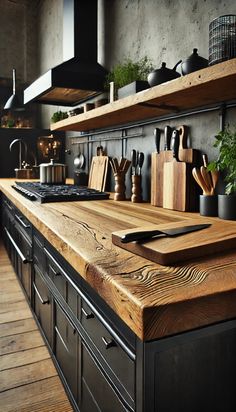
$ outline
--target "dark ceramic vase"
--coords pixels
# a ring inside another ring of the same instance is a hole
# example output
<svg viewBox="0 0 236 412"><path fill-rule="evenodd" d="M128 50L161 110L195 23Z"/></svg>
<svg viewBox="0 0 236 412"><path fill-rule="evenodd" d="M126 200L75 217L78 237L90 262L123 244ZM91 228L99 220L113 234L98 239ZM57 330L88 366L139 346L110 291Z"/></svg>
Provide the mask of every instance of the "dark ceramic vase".
<svg viewBox="0 0 236 412"><path fill-rule="evenodd" d="M236 220L236 194L231 194L233 195L218 195L218 214L219 218L227 220Z"/></svg>
<svg viewBox="0 0 236 412"><path fill-rule="evenodd" d="M199 204L200 215L204 216L208 216L217 217L218 215L218 196L216 195L208 195L210 196L204 195L200 195L200 206Z"/></svg>

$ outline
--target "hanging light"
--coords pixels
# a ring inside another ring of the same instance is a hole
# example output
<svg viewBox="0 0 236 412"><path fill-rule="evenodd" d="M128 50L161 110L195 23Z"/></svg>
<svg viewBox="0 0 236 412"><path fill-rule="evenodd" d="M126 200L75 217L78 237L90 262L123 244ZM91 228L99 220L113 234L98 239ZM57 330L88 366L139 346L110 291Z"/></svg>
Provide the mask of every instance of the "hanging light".
<svg viewBox="0 0 236 412"><path fill-rule="evenodd" d="M20 100L16 94L16 71L13 67L13 93L7 101L4 107L4 110L20 111L24 111L25 109L25 108L20 101Z"/></svg>

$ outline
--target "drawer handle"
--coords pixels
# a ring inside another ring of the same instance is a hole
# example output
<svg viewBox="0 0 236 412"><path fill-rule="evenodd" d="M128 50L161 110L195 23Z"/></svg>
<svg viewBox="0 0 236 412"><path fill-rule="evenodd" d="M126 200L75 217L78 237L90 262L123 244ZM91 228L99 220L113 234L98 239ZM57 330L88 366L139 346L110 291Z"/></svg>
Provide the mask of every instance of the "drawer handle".
<svg viewBox="0 0 236 412"><path fill-rule="evenodd" d="M4 201L5 205L7 206L10 211L14 210L13 209L13 208L5 199Z"/></svg>
<svg viewBox="0 0 236 412"><path fill-rule="evenodd" d="M56 276L60 276L61 274L62 273L58 272L49 264L49 266L55 277Z"/></svg>
<svg viewBox="0 0 236 412"><path fill-rule="evenodd" d="M68 353L69 353L69 350L66 344L59 331L56 325L55 328L54 326L56 332L58 336L61 341L62 344Z"/></svg>
<svg viewBox="0 0 236 412"><path fill-rule="evenodd" d="M116 342L112 339L107 339L104 337L102 337L102 340L104 344L106 349L108 349L112 347L115 347L116 346Z"/></svg>
<svg viewBox="0 0 236 412"><path fill-rule="evenodd" d="M24 218L18 215L16 213L15 216L18 221L23 227L27 229L30 228L30 225L27 225L22 219Z"/></svg>
<svg viewBox="0 0 236 412"><path fill-rule="evenodd" d="M82 311L86 319L89 319L94 318L94 315L91 311L90 313L86 312L86 311L82 306Z"/></svg>
<svg viewBox="0 0 236 412"><path fill-rule="evenodd" d="M17 253L22 261L23 264L27 264L32 262L32 260L25 257L17 245L12 237L8 231L6 227L4 227L5 233L6 231L7 236L14 248Z"/></svg>
<svg viewBox="0 0 236 412"><path fill-rule="evenodd" d="M45 300L42 298L34 282L33 281L33 286L38 297L40 301L44 306L44 304L48 304L50 303L49 299Z"/></svg>

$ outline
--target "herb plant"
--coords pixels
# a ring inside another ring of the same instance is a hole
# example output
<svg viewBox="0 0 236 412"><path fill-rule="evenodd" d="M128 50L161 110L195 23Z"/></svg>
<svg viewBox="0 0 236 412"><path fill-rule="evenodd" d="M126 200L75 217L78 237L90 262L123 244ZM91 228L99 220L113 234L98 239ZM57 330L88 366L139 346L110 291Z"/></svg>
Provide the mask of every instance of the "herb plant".
<svg viewBox="0 0 236 412"><path fill-rule="evenodd" d="M224 179L226 183L225 192L228 195L236 192L236 131L231 131L228 126L225 130L219 132L215 137L215 141L213 146L219 149L219 154L217 160L210 163L207 170L219 170L226 173Z"/></svg>
<svg viewBox="0 0 236 412"><path fill-rule="evenodd" d="M64 119L68 118L68 116L67 112L59 111L58 111L54 113L53 114L51 118L52 123L54 123Z"/></svg>
<svg viewBox="0 0 236 412"><path fill-rule="evenodd" d="M107 76L105 85L108 90L109 87L109 83L114 81L115 88L116 90L124 86L137 80L147 80L147 76L153 69L151 60L146 56L138 61L134 62L129 58L125 58L124 63L119 63L112 68L111 72Z"/></svg>

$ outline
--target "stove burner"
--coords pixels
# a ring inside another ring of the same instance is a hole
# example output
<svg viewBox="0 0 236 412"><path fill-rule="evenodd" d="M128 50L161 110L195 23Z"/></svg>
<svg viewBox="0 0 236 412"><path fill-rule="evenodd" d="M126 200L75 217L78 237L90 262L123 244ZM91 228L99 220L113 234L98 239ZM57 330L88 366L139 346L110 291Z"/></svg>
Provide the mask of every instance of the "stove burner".
<svg viewBox="0 0 236 412"><path fill-rule="evenodd" d="M62 185L56 185L42 184L38 182L15 182L15 185L12 186L13 188L27 198L33 201L37 200L41 203L58 202L70 201L93 200L108 199L110 194L103 192L83 186L79 186L66 184Z"/></svg>

